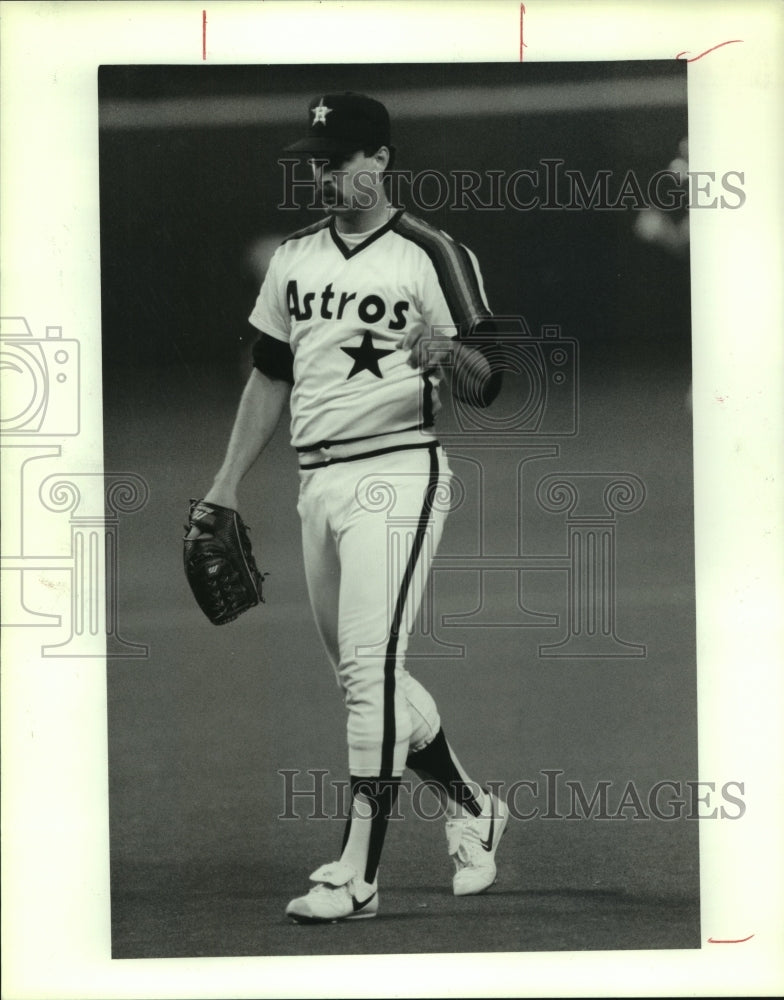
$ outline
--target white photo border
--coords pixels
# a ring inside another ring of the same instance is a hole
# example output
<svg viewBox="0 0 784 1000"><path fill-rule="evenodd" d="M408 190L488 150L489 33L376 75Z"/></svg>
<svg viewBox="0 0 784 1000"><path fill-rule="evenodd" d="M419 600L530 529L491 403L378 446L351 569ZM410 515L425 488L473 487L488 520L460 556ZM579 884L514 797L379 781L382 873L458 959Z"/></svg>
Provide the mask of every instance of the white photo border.
<svg viewBox="0 0 784 1000"><path fill-rule="evenodd" d="M698 951L416 956L209 959L121 960L110 959L105 664L99 658L43 659L33 629L3 630L3 994L10 998L369 996L368 983L382 983L399 996L513 996L774 995L784 988L780 785L782 678L782 406L782 217L784 52L784 6L775 2L561 2L332 2L2 3L2 314L25 316L36 336L53 324L80 341L83 386L101 385L97 71L99 64L259 63L498 61L545 61L687 58L691 167L745 173L746 200L740 211L692 213L691 230L700 777L723 775L744 780L747 811L740 823L703 823L700 829L702 946ZM86 391L80 435L55 442L69 467L93 475L102 473L102 416L100 392ZM18 497L20 482L4 482L3 499Z"/></svg>

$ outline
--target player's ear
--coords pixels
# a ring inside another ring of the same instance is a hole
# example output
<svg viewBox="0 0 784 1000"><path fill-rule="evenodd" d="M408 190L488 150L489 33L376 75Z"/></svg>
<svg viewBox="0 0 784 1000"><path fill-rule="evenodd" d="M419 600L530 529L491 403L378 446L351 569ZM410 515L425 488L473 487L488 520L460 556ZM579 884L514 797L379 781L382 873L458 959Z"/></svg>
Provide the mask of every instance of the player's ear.
<svg viewBox="0 0 784 1000"><path fill-rule="evenodd" d="M373 157L377 165L379 172L382 173L389 165L391 156L389 147L385 146L381 146L375 153Z"/></svg>

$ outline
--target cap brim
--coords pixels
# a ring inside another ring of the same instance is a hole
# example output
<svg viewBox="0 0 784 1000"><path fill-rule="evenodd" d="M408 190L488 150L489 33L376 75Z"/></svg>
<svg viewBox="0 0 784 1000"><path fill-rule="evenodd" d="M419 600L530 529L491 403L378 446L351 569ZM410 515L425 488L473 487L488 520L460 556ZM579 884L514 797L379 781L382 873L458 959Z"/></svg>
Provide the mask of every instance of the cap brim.
<svg viewBox="0 0 784 1000"><path fill-rule="evenodd" d="M307 153L320 153L333 154L352 151L352 143L340 143L334 139L324 138L313 138L309 137L284 147L284 151L300 152Z"/></svg>

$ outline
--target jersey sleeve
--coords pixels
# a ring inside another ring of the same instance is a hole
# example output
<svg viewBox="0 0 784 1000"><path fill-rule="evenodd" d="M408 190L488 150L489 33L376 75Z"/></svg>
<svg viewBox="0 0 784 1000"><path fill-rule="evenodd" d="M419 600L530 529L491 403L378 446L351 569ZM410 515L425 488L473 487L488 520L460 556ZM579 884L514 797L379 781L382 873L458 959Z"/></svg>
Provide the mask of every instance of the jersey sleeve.
<svg viewBox="0 0 784 1000"><path fill-rule="evenodd" d="M285 294L283 290L279 249L274 254L249 319L253 326L267 335L285 343L290 343L290 319L286 304Z"/></svg>
<svg viewBox="0 0 784 1000"><path fill-rule="evenodd" d="M447 238L439 248L440 252L429 254L431 266L424 269L424 285L422 293L422 314L432 336L448 336L483 354L494 368L493 363L498 352L494 350L496 325L487 301L478 260L468 248ZM481 406L486 406L499 394L502 378L500 370L493 370L476 399L471 400Z"/></svg>
<svg viewBox="0 0 784 1000"><path fill-rule="evenodd" d="M293 355L290 345L290 332L289 315L285 305L285 298L282 294L278 253L273 256L249 320L252 326L262 334L253 345L253 365L267 376L293 384Z"/></svg>
<svg viewBox="0 0 784 1000"><path fill-rule="evenodd" d="M263 332L253 345L253 366L270 378L285 381L292 385L294 381L293 368L293 353L289 345Z"/></svg>
<svg viewBox="0 0 784 1000"><path fill-rule="evenodd" d="M478 333L486 332L492 328L492 315L487 300L479 264L475 255L466 247L453 241L444 235L443 241L428 254L430 266L423 268L422 308L424 320L432 331L468 342L474 339Z"/></svg>

